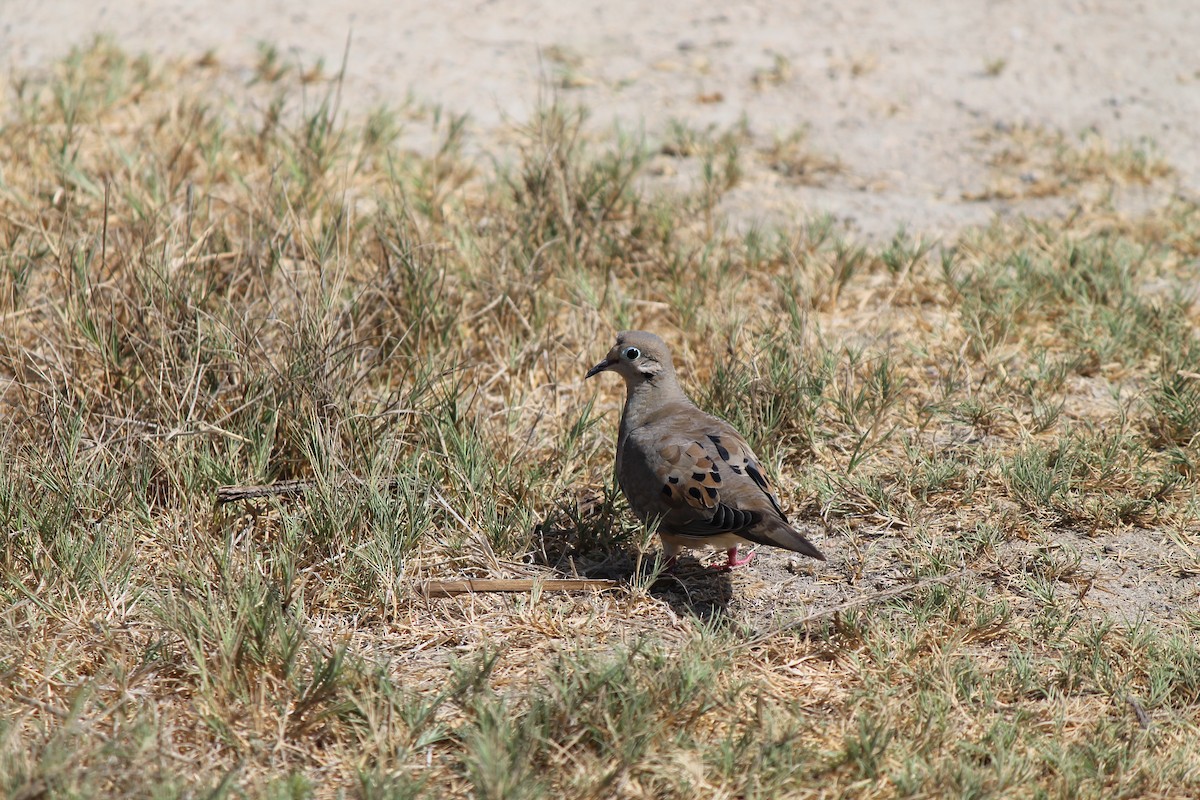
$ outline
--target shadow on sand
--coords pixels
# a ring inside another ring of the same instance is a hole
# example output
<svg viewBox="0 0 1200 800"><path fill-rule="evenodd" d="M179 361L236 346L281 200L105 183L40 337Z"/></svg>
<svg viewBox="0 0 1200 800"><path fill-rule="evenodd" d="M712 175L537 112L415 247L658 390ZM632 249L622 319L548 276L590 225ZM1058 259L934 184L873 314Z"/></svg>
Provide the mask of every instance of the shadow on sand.
<svg viewBox="0 0 1200 800"><path fill-rule="evenodd" d="M652 579L649 589L650 595L668 604L676 613L710 620L724 616L732 596L732 583L728 572L704 566L692 554L684 552L670 571L660 570L661 549L643 553L639 562L637 548L631 544L600 540L588 536L576 526L560 518L548 520L538 527L535 536L534 561L557 571L564 577L579 577L614 580L625 585L643 584Z"/></svg>

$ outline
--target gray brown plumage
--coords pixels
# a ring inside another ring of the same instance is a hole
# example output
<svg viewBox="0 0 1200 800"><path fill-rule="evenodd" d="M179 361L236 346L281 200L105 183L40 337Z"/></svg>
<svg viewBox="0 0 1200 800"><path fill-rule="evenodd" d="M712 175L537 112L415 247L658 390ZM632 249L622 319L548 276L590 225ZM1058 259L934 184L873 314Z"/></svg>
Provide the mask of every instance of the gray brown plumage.
<svg viewBox="0 0 1200 800"><path fill-rule="evenodd" d="M748 562L752 556L739 560L736 554L741 543L769 544L825 561L823 554L788 523L761 465L741 435L727 422L697 409L680 389L667 345L655 334L639 331L621 332L607 357L586 373L589 378L603 371L615 371L625 379L627 392L617 443L616 466L617 481L638 518L648 525L656 522L669 563L673 563L681 547L719 547L727 550L727 569Z"/></svg>

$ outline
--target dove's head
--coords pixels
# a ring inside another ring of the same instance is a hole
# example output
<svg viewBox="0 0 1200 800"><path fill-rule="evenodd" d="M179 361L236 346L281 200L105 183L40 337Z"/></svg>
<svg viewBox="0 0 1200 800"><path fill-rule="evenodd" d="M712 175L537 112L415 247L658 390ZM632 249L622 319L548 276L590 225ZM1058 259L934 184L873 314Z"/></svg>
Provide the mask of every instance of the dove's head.
<svg viewBox="0 0 1200 800"><path fill-rule="evenodd" d="M627 331L619 333L616 343L604 359L589 370L586 376L588 378L605 371L615 371L624 378L628 386L633 387L662 376L674 376L674 371L669 351L666 344L655 334L642 331Z"/></svg>

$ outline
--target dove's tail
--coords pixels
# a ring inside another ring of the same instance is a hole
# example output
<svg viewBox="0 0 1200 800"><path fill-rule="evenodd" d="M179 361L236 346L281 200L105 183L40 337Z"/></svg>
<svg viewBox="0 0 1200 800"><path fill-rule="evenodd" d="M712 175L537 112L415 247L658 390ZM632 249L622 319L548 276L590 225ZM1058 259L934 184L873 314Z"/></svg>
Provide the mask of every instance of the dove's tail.
<svg viewBox="0 0 1200 800"><path fill-rule="evenodd" d="M739 532L739 536L757 543L778 547L799 553L824 562L827 558L807 539L783 520L767 519L745 531Z"/></svg>

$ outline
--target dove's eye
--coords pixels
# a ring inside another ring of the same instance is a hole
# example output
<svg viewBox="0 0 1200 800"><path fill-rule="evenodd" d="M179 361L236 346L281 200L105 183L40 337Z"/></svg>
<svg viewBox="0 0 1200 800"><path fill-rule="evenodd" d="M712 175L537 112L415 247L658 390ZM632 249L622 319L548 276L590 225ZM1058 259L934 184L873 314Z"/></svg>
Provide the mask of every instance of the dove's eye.
<svg viewBox="0 0 1200 800"><path fill-rule="evenodd" d="M637 359L640 357L641 353L639 349L635 347L628 347L623 353L624 357L628 360L632 361Z"/></svg>

